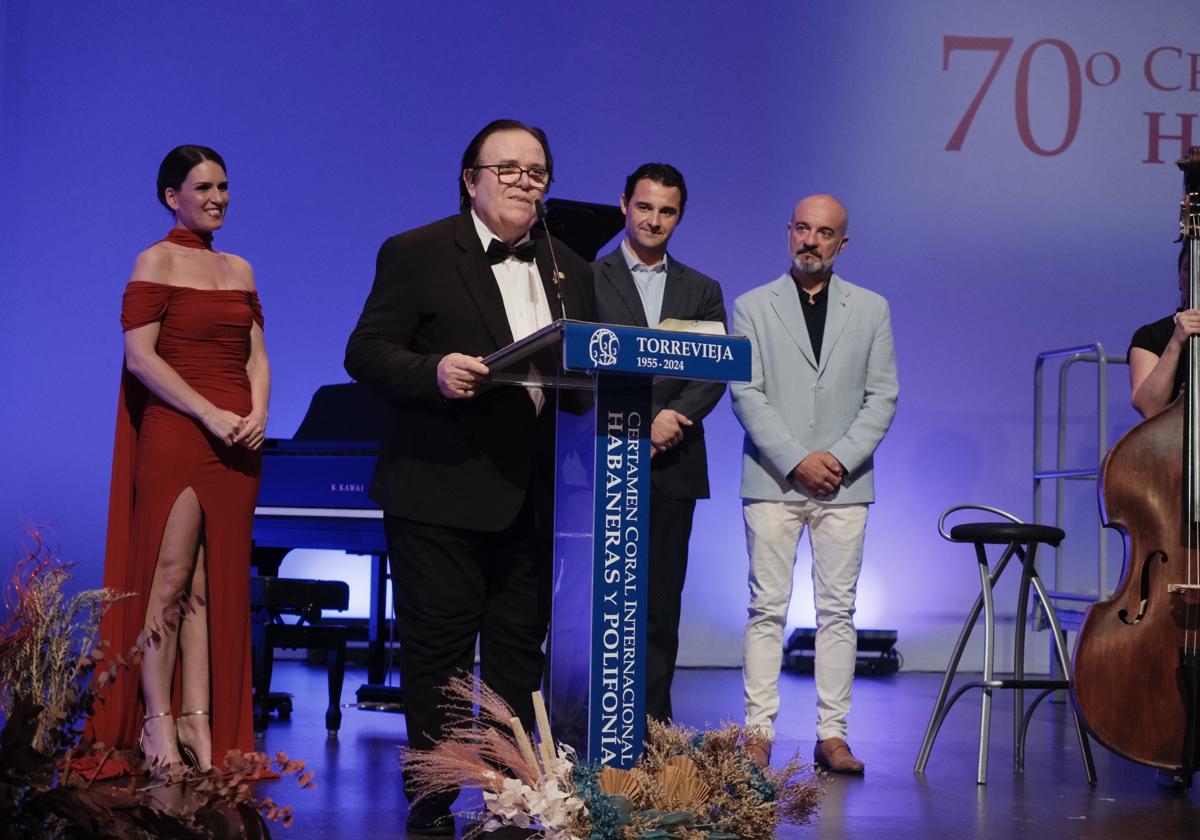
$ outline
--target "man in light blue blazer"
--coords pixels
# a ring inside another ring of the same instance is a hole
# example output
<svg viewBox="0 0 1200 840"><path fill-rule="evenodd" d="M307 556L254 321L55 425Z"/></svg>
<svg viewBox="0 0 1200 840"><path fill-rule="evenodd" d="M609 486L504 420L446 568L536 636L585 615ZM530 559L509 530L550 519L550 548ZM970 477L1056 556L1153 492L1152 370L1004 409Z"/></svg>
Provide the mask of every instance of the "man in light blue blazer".
<svg viewBox="0 0 1200 840"><path fill-rule="evenodd" d="M835 258L847 244L848 211L831 195L813 195L798 202L787 229L792 265L788 273L739 297L734 304L733 333L748 336L753 348L752 380L731 385L732 406L745 431L741 492L748 544L750 600L744 638L745 714L752 758L764 765L769 761L779 703L778 680L797 546L807 525L813 556L812 581L816 613L815 680L818 702L816 765L837 773L863 773L864 767L845 741L856 653L856 633L853 621L868 505L874 501L873 454L893 420L898 387L888 304L880 295L848 282L831 272Z"/></svg>

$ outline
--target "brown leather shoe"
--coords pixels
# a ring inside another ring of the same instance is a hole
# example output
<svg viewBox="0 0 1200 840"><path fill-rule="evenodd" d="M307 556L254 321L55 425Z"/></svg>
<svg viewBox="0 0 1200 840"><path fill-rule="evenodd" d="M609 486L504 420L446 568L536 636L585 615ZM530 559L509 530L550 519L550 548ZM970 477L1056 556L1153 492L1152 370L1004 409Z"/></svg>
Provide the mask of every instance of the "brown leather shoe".
<svg viewBox="0 0 1200 840"><path fill-rule="evenodd" d="M817 742L814 749L814 762L821 768L832 773L847 774L863 774L865 770L865 765L853 755L846 741L841 738L829 738Z"/></svg>
<svg viewBox="0 0 1200 840"><path fill-rule="evenodd" d="M746 754L755 765L761 769L768 769L772 746L772 742L764 738L754 736L750 736L746 740L744 747Z"/></svg>

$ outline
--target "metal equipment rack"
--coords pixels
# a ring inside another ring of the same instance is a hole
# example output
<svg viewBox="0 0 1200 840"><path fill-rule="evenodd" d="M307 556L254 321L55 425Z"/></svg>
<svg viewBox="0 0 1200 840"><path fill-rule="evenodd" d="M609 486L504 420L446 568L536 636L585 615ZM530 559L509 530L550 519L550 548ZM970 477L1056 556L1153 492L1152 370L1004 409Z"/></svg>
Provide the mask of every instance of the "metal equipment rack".
<svg viewBox="0 0 1200 840"><path fill-rule="evenodd" d="M1097 481L1100 466L1107 451L1109 427L1107 382L1110 364L1126 365L1125 357L1106 354L1100 341L1091 344L1039 352L1035 365L1034 385L1033 522L1042 522L1043 489L1046 482L1054 482L1053 526L1062 527L1066 481ZM1096 439L1098 454L1095 463L1082 466L1069 466L1066 461L1069 373L1074 366L1082 362L1097 365ZM1066 628L1077 629L1088 604L1109 594L1108 573L1108 543L1103 525L1097 524L1099 534L1095 591L1078 591L1065 588L1063 546L1056 547L1050 597L1056 606L1056 615ZM1049 467L1044 464L1043 428L1045 363L1052 359L1063 359L1058 369L1055 466ZM1045 617L1040 615L1034 624L1040 629L1046 625Z"/></svg>

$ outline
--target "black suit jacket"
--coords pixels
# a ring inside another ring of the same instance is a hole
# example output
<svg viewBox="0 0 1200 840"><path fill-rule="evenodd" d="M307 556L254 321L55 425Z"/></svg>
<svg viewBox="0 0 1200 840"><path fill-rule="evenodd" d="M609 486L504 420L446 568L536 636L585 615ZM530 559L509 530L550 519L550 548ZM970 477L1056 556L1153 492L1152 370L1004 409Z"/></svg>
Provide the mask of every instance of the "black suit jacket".
<svg viewBox="0 0 1200 840"><path fill-rule="evenodd" d="M535 482L549 492L549 472L553 467L553 403L537 415L524 387L494 387L468 400L444 400L437 389L436 368L442 357L452 352L484 357L513 342L502 297L469 213L462 213L389 238L379 250L374 284L346 350L345 367L352 377L375 390L391 404L394 418L383 441L369 496L388 513L435 525L484 531L501 531L512 523ZM589 265L556 239L555 250L564 278L560 287L571 318L593 321L595 306ZM538 265L553 318L561 317L561 308L551 278L550 249L542 231L534 229Z"/></svg>
<svg viewBox="0 0 1200 840"><path fill-rule="evenodd" d="M709 494L706 452L702 420L715 406L725 390L725 384L664 378L653 387L652 413L656 416L664 407L676 410L693 421L693 426L684 428L683 441L677 446L654 457L652 461L652 480L656 489L668 497L683 499L707 498ZM668 255L668 268L661 313L661 319L673 318L727 322L721 289L716 281L694 270ZM645 311L619 244L616 249L593 263L597 315L600 322L647 327Z"/></svg>

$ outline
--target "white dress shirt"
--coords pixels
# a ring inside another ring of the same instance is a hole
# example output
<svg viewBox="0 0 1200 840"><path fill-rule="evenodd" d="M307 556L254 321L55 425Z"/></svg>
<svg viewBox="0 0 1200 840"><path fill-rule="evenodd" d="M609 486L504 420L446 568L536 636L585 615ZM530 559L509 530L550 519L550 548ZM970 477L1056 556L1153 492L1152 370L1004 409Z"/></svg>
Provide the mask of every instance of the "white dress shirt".
<svg viewBox="0 0 1200 840"><path fill-rule="evenodd" d="M511 257L491 266L502 298L507 318L514 341L518 341L552 322L552 318L547 298L536 263L531 261L527 263ZM471 216L485 253L493 239L498 239L472 209ZM545 397L540 387L528 387L530 396L538 412L543 408ZM526 234L518 244L528 241L530 235Z"/></svg>

